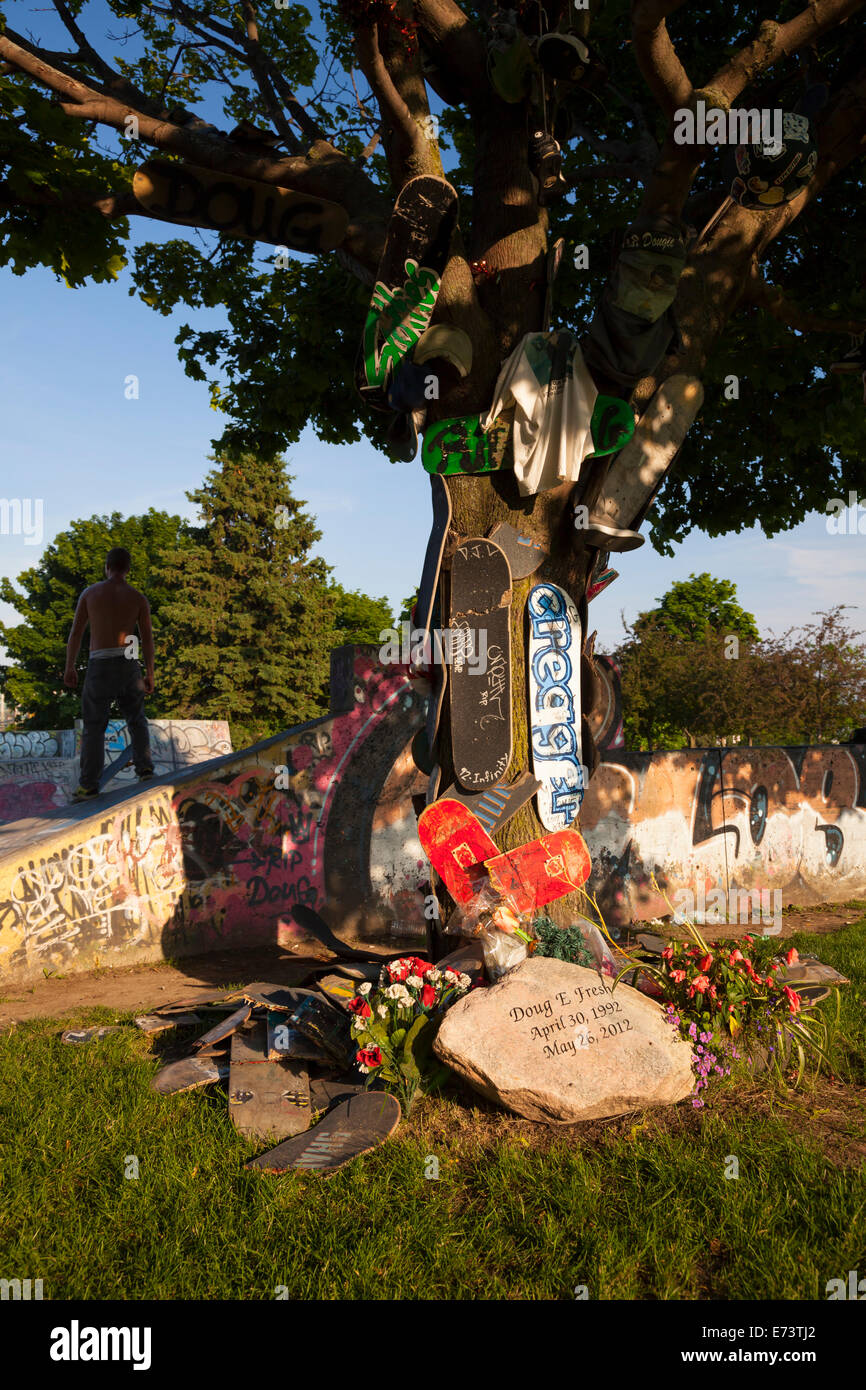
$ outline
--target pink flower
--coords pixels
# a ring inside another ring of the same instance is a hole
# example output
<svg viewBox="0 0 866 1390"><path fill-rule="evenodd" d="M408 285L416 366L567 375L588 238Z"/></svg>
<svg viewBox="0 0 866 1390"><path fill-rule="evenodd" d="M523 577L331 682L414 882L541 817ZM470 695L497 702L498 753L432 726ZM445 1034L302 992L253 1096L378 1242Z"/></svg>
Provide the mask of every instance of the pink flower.
<svg viewBox="0 0 866 1390"><path fill-rule="evenodd" d="M676 969L670 971L670 976L673 981L678 984L682 983L686 977L686 972L681 969Z"/></svg>
<svg viewBox="0 0 866 1390"><path fill-rule="evenodd" d="M792 947L788 952L786 956L786 962L789 966L799 962L799 957L797 949Z"/></svg>
<svg viewBox="0 0 866 1390"><path fill-rule="evenodd" d="M689 991L690 997L697 993L705 993L709 991L710 982L708 978L704 973L695 978L690 986Z"/></svg>
<svg viewBox="0 0 866 1390"><path fill-rule="evenodd" d="M744 959L741 951L737 948L729 955L729 965L733 966L737 962Z"/></svg>
<svg viewBox="0 0 866 1390"><path fill-rule="evenodd" d="M699 967L701 971L705 971L709 969L712 964L713 958L708 952L699 962Z"/></svg>
<svg viewBox="0 0 866 1390"><path fill-rule="evenodd" d="M674 953L672 946L667 946L662 953L662 958L667 961L672 960Z"/></svg>

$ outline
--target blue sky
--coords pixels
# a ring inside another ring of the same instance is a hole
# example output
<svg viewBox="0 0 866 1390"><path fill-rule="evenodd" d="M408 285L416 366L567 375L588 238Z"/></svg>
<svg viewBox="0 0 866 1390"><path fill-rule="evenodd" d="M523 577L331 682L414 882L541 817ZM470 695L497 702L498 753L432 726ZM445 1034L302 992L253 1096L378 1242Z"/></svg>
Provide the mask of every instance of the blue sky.
<svg viewBox="0 0 866 1390"><path fill-rule="evenodd" d="M22 536L0 534L0 573L10 578L38 562L42 547L74 519L117 510L129 515L153 507L192 516L185 492L198 486L209 466L207 458L223 420L210 408L207 387L184 376L173 340L181 321L210 328L220 322L217 310L181 311L165 319L128 294L130 280L124 272L117 283L71 291L42 269L20 278L0 268L0 495L44 500L44 545L27 544ZM779 631L838 601L857 605L866 589L866 549L859 535L829 535L824 515L812 514L795 530L768 541L759 529L713 540L697 532L676 548L673 558L659 557L648 544L616 562L621 577L590 607L590 621L599 631L598 651L612 648L622 635L621 610L630 618L653 604L675 581L701 570L736 582L741 603L756 615L759 628ZM323 534L318 550L344 586L387 597L395 607L418 583L429 526L429 487L419 461L394 465L365 443L344 448L321 444L309 429L287 456L296 496L306 501ZM6 7L11 23L59 44L63 37L56 17L20 0ZM135 226L132 233L142 240L172 237L173 231L153 223ZM139 399L126 400L123 384L130 373L139 378ZM0 603L0 619L17 622L14 609ZM96 18L106 13L99 4L87 6L84 15ZM84 26L100 41L100 25L92 20ZM850 615L866 626L863 610ZM222 124L219 110L204 112ZM860 390L855 377L846 389Z"/></svg>

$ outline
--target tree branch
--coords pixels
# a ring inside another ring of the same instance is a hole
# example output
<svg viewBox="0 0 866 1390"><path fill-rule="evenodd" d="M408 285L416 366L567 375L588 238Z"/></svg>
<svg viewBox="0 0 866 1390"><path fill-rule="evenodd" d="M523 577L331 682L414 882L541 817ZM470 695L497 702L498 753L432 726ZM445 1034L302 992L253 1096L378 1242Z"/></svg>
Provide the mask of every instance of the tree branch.
<svg viewBox="0 0 866 1390"><path fill-rule="evenodd" d="M866 319L842 318L829 318L802 308L789 298L781 288L765 281L760 273L757 262L753 260L750 269L750 275L744 296L744 302L754 304L768 311L777 321L796 331L843 334L858 334L866 331Z"/></svg>
<svg viewBox="0 0 866 1390"><path fill-rule="evenodd" d="M686 105L692 92L692 84L677 54L667 29L666 18L683 4L685 0L633 0L631 20L632 26L632 43L638 65L650 91L665 115L670 118L676 109Z"/></svg>
<svg viewBox="0 0 866 1390"><path fill-rule="evenodd" d="M413 114L383 56L380 45L378 23L367 26L359 26L355 32L355 44L359 65L376 99L383 122L386 151L393 185L398 191L412 174L426 172L441 173L441 160L431 160L431 143L423 133L420 122Z"/></svg>
<svg viewBox="0 0 866 1390"><path fill-rule="evenodd" d="M486 74L486 46L481 35L455 0L416 0L415 11L419 26L425 36L425 47L436 62L456 83L460 93L470 110L474 110L489 89ZM447 102L444 92L437 92Z"/></svg>
<svg viewBox="0 0 866 1390"><path fill-rule="evenodd" d="M244 152L234 143L208 129L183 127L153 116L92 87L50 65L8 36L8 31L0 36L0 56L60 96L62 109L69 115L97 121L124 132L130 115L137 117L140 140L192 163L219 172L273 184L339 203L349 214L349 225L343 245L345 250L368 269L376 269L381 253L389 212L388 202L364 171L326 141L317 141L304 156L281 158Z"/></svg>
<svg viewBox="0 0 866 1390"><path fill-rule="evenodd" d="M864 6L864 0L810 0L808 7L795 17L783 24L768 20L761 24L756 38L737 52L731 60L719 71L708 85L723 96L729 104L761 73L781 59L788 56L809 44L829 30L837 27Z"/></svg>

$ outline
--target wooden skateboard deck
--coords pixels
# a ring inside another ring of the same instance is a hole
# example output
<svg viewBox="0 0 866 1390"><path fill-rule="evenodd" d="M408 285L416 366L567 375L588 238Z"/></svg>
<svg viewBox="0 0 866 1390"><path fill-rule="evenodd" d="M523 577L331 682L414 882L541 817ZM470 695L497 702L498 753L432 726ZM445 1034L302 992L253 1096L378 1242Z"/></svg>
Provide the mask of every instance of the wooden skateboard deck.
<svg viewBox="0 0 866 1390"><path fill-rule="evenodd" d="M458 199L454 189L445 179L423 174L408 181L400 191L392 213L356 363L356 386L364 401L375 408L388 410L387 392L390 378L430 324L443 272L448 261L451 236L457 221Z"/></svg>
<svg viewBox="0 0 866 1390"><path fill-rule="evenodd" d="M576 830L562 830L485 861L485 867L491 883L518 913L531 912L581 887L591 872L591 861L585 842Z"/></svg>
<svg viewBox="0 0 866 1390"><path fill-rule="evenodd" d="M267 1029L267 1060L274 1061L284 1059L298 1061L305 1061L330 1063L330 1057L319 1045L309 1039L305 1034L294 1028L289 1024L284 1013L269 1012L266 1019Z"/></svg>
<svg viewBox="0 0 866 1390"><path fill-rule="evenodd" d="M133 176L133 195L143 207L160 218L183 225L204 227L231 235L257 240L303 252L324 252L334 250L344 240L349 221L347 212L338 204L274 185L219 173L200 167L155 159L147 161Z"/></svg>
<svg viewBox="0 0 866 1390"><path fill-rule="evenodd" d="M313 996L302 1001L289 1017L290 1025L316 1044L340 1065L348 1065L355 1051L349 1035L347 1019L344 1012L321 997Z"/></svg>
<svg viewBox="0 0 866 1390"><path fill-rule="evenodd" d="M393 1133L401 1119L400 1104L394 1097L384 1092L366 1091L333 1108L313 1129L282 1144L248 1163L247 1168L276 1173L291 1169L322 1173L332 1173L353 1159L377 1146Z"/></svg>
<svg viewBox="0 0 866 1390"><path fill-rule="evenodd" d="M346 945L336 937L319 913L306 905L300 904L292 906L291 913L293 920L305 931L312 935L343 961L356 962L360 965L379 962L380 966L388 960L401 958L399 954L392 953L383 955L370 951L357 950ZM330 961L327 968L336 968Z"/></svg>
<svg viewBox="0 0 866 1390"><path fill-rule="evenodd" d="M537 795L538 816L545 829L552 831L568 828L576 817L584 794L587 778L582 759L580 681L581 625L576 607L564 592L554 584L542 583L531 589L527 602L529 652L527 678L533 771L542 785Z"/></svg>
<svg viewBox="0 0 866 1390"><path fill-rule="evenodd" d="M448 476L460 474L478 475L513 467L513 456L511 445L512 412L508 411L497 417L487 432L482 430L479 415L447 419L436 422L424 434L421 453L422 465L428 473Z"/></svg>
<svg viewBox="0 0 866 1390"><path fill-rule="evenodd" d="M548 557L548 553L532 536L521 534L508 523L500 522L495 525L489 534L489 539L499 546L506 556L513 580L520 580L533 574Z"/></svg>
<svg viewBox="0 0 866 1390"><path fill-rule="evenodd" d="M590 430L594 447L591 457L597 457L619 451L635 433L635 419L631 406L622 398L599 394L596 400L590 424Z"/></svg>
<svg viewBox="0 0 866 1390"><path fill-rule="evenodd" d="M432 476L430 481L433 512L433 523L427 546L414 614L414 626L416 630L430 633L438 589L442 557L448 536L452 513L451 501L447 483L442 477Z"/></svg>
<svg viewBox="0 0 866 1390"><path fill-rule="evenodd" d="M196 1045L196 1050L209 1046L226 1038L246 1023L252 1013L252 1005L245 1003L229 1017L222 1020L197 1040Z"/></svg>
<svg viewBox="0 0 866 1390"><path fill-rule="evenodd" d="M151 1081L151 1089L163 1095L176 1094L225 1079L229 1074L229 1064L212 1059L194 1056L169 1063L158 1071Z"/></svg>
<svg viewBox="0 0 866 1390"><path fill-rule="evenodd" d="M452 751L455 774L462 788L472 791L490 788L503 780L512 753L510 627L511 575L506 557L495 543L483 537L470 539L456 549L451 566L449 633L450 645L450 700ZM486 643L486 670L476 667L484 650L482 632Z"/></svg>
<svg viewBox="0 0 866 1390"><path fill-rule="evenodd" d="M251 1139L284 1139L308 1129L311 1116L309 1079L306 1065L299 1062L269 1061L267 1057L267 1025L262 1019L251 1029L233 1035L229 1081L229 1113L238 1131Z"/></svg>
<svg viewBox="0 0 866 1390"><path fill-rule="evenodd" d="M201 1020L198 1014L177 1012L168 1017L152 1014L135 1016L134 1021L137 1028L149 1035L153 1035L179 1028L196 1026Z"/></svg>
<svg viewBox="0 0 866 1390"><path fill-rule="evenodd" d="M366 1089L362 1083L356 1083L333 1078L322 1077L310 1079L311 1107L314 1112L329 1109L358 1095L365 1093Z"/></svg>
<svg viewBox="0 0 866 1390"><path fill-rule="evenodd" d="M357 986L355 982L335 974L322 977L318 982L318 987L330 1002L346 1010L350 1001L354 998L357 992Z"/></svg>
<svg viewBox="0 0 866 1390"><path fill-rule="evenodd" d="M510 784L500 783L482 792L476 793L464 792L454 784L444 792L443 796L457 801L467 807L490 835L503 825L538 792L540 784L532 774L525 772Z"/></svg>
<svg viewBox="0 0 866 1390"><path fill-rule="evenodd" d="M432 866L442 879L455 902L462 904L468 903L477 890L466 870L500 854L498 847L470 810L460 802L449 798L443 798L426 807L419 819L418 830L419 840Z"/></svg>
<svg viewBox="0 0 866 1390"><path fill-rule="evenodd" d="M288 1013L293 1011L305 997L314 997L315 991L306 988L281 986L266 982L256 982L245 987L243 993L244 1001L255 1007L261 1007L280 1012Z"/></svg>

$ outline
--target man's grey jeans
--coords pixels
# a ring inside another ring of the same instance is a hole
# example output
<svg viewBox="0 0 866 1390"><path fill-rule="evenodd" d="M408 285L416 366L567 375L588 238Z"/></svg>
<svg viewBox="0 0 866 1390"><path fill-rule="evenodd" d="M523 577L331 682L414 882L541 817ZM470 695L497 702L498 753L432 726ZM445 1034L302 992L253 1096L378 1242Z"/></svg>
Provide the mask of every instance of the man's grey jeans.
<svg viewBox="0 0 866 1390"><path fill-rule="evenodd" d="M104 763L104 737L113 701L128 725L132 746L134 767L139 776L153 772L147 720L144 712L145 690L140 662L121 656L89 660L82 692L82 712L83 728L80 758L80 785L89 790L97 790Z"/></svg>

